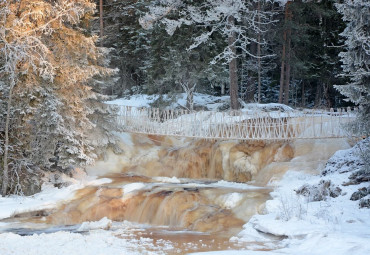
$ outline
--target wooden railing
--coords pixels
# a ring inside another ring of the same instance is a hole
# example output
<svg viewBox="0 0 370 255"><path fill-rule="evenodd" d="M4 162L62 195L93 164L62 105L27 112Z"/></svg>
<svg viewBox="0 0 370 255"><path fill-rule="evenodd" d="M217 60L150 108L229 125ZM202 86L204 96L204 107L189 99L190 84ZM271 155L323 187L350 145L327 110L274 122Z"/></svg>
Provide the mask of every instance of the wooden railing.
<svg viewBox="0 0 370 255"><path fill-rule="evenodd" d="M283 112L279 111L268 112L260 111L232 111L226 112L204 111L192 112L185 110L161 110L157 108L139 108L127 106L115 106L120 109L117 120L126 132L159 135L209 139L264 140L281 140L348 137L349 135L344 127L347 123L352 122L355 118L356 110L346 109L323 111L312 110L310 111L288 111Z"/></svg>

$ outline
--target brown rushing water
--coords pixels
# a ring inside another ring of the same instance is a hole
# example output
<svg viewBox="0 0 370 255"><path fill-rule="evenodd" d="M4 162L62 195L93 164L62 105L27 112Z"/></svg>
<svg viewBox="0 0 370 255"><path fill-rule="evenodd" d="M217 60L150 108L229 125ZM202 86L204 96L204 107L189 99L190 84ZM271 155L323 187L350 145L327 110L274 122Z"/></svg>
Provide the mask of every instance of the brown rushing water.
<svg viewBox="0 0 370 255"><path fill-rule="evenodd" d="M55 212L46 217L46 222L55 225L70 225L77 224L87 221L97 221L104 217L117 221L128 221L159 226L165 226L203 232L230 232L234 233L240 230L242 225L254 214L259 212L261 205L268 199L270 190L246 185L239 188L235 188L229 185L219 186L218 182L212 181L182 179L172 183L165 182L147 177L122 174L109 175L111 183L95 187L87 187L77 191L74 199L63 205Z"/></svg>
<svg viewBox="0 0 370 255"><path fill-rule="evenodd" d="M74 198L49 211L27 213L5 220L12 223L12 229L6 230L21 234L27 234L58 231L62 230L76 232L82 222L99 220L106 217L114 221L113 227L109 230L116 236L137 242L148 239L150 245L142 244L138 249L144 253L151 250L165 254L185 254L191 252L210 251L234 249L244 249L267 250L265 244L236 242L231 241L230 237L237 235L242 229L243 225L256 213L263 213L264 204L270 197L271 188L266 187L267 183L280 178L288 169L302 169L310 172L334 153L342 145L334 146L327 142L297 142L293 145L279 142L272 143L258 142L243 143L234 141L217 142L200 140L185 143L164 137L144 137L132 136L132 145L126 146L124 155L118 156L111 156L107 163L99 163L87 172L93 175L97 174L109 180L104 184L96 186L88 186L76 191ZM129 226L120 226L119 222L130 222Z"/></svg>
<svg viewBox="0 0 370 255"><path fill-rule="evenodd" d="M65 203L55 210L25 213L6 220L8 223L12 222L13 229L8 230L19 234L28 235L35 233L46 233L58 231L69 231L76 232L82 222L91 221L99 221L102 217L107 217L115 222L129 221L135 224L126 226L123 232L114 232L120 227L114 226L110 229L115 236L137 242L144 238L150 240L150 245L141 244L143 253L150 251L156 252L160 251L165 254L185 254L190 252L211 251L233 249L245 249L249 243L231 242L230 238L241 231L244 223L254 214L261 210L261 206L269 197L270 189L232 183L221 183L213 180L171 179L176 181L165 180L129 174L112 174L104 178L112 179L110 183L98 186L91 186L78 190L72 200ZM127 189L131 185L131 191Z"/></svg>

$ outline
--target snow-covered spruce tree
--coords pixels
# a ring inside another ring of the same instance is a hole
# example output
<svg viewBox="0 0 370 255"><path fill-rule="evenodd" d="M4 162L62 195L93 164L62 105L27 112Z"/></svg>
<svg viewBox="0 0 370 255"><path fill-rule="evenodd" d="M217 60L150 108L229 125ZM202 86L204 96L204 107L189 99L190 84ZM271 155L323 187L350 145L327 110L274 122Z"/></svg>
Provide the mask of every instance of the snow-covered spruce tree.
<svg viewBox="0 0 370 255"><path fill-rule="evenodd" d="M147 76L145 71L145 67L153 63L148 64L150 57L150 46L152 38L152 31L148 31L142 28L138 22L138 20L145 8L145 6L149 4L149 0L142 1L136 0L114 1L116 0L105 0L103 5L104 19L104 37L102 40L104 47L114 48L110 54L112 58L111 65L120 69L114 85L105 90L105 94L122 96L128 93L135 93L142 90L141 86L147 83ZM99 26L99 19L93 21L91 27L97 29Z"/></svg>
<svg viewBox="0 0 370 255"><path fill-rule="evenodd" d="M109 119L110 110L101 105L99 96L88 86L88 82L94 77L108 75L114 71L101 65L102 51L95 46L95 37L88 36L82 25L81 20L87 20L89 16L95 9L95 4L88 0L58 0L54 1L40 0L23 0L21 1L1 1L0 6L0 76L2 87L0 91L1 103L5 106L6 110L1 109L0 114L5 117L0 119L0 139L3 145L0 160L3 167L2 176L2 195L13 192L14 182L21 183L18 179L11 178L13 175L27 179L27 174L38 168L65 170L74 166L81 166L91 164L104 147L116 143L115 138L108 134L107 130L114 127L114 117ZM24 167L14 167L23 159L28 159Z"/></svg>
<svg viewBox="0 0 370 255"><path fill-rule="evenodd" d="M247 46L252 42L258 42L262 45L264 42L258 40L258 36L265 32L261 27L273 21L271 20L272 13L267 11L257 10L257 0L248 1L240 0L204 0L200 1L184 0L162 0L160 1L154 1L148 13L141 18L140 22L144 28L150 28L154 23L159 22L163 23L166 27L167 32L171 35L184 24L189 25L194 24L206 27L208 30L195 38L193 43L187 50L191 50L208 41L216 34L224 39L227 43L227 47L214 58L213 62L220 61L226 61L229 65L229 79L231 108L236 109L239 107L238 94L237 58L244 52L250 56L257 57L249 51ZM170 14L175 12L179 14L176 19L172 19Z"/></svg>
<svg viewBox="0 0 370 255"><path fill-rule="evenodd" d="M340 53L340 56L342 61L343 75L349 78L350 82L345 85L339 85L335 87L352 102L360 106L361 109L358 123L354 126L353 132L369 137L370 133L369 125L370 127L370 1L366 0L342 0L336 5L339 12L343 15L343 20L348 24L341 35L345 38L345 51Z"/></svg>

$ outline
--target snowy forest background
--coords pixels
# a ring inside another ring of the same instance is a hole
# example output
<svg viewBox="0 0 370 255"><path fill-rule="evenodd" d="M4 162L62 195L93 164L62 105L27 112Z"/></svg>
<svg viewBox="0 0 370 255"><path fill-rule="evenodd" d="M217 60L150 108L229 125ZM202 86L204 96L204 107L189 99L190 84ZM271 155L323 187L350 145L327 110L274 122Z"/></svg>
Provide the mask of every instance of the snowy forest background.
<svg viewBox="0 0 370 255"><path fill-rule="evenodd" d="M139 93L169 95L165 101L163 96L154 103L153 107L164 107L171 103L168 98L175 100L178 93L195 91L215 95L230 94L230 104L222 110L240 108L240 101L261 103L280 102L294 107L315 108L325 108L361 105L360 120L363 124L358 133L369 136L370 44L370 2L366 0L278 1L210 0L195 1L189 0L130 0L126 1L110 0L99 1L77 0L1 0L0 5L0 140L1 194L32 194L40 190L43 171L56 171L67 172L76 167L82 167L93 163L109 146L116 152L120 151L117 140L111 131L120 131L115 120L116 111L103 102L116 97L124 97Z"/></svg>

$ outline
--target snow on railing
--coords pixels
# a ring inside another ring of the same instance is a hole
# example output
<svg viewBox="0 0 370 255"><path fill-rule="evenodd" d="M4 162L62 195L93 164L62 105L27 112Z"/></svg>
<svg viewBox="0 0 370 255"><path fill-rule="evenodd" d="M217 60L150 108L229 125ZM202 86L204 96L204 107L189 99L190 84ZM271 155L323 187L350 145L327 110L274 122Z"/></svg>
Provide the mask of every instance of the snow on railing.
<svg viewBox="0 0 370 255"><path fill-rule="evenodd" d="M209 139L263 140L280 140L348 137L349 135L344 126L354 120L356 115L357 110L343 109L324 111L313 110L299 111L272 111L268 112L262 111L232 111L224 112L206 111L170 110L163 110L156 108L139 108L128 106L111 106L119 108L118 121L126 132L196 138Z"/></svg>

